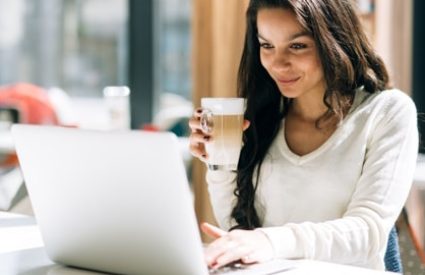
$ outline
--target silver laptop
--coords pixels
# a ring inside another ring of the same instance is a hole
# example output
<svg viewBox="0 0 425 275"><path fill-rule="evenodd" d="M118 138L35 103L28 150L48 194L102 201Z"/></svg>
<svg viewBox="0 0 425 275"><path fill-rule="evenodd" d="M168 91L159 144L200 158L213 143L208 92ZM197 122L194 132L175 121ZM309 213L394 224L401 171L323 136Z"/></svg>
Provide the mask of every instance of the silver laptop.
<svg viewBox="0 0 425 275"><path fill-rule="evenodd" d="M200 275L209 273L203 257L203 249L195 216L192 197L177 139L173 134L137 131L107 132L44 126L14 125L12 130L17 152L37 221L41 231L47 253L52 260L61 264L95 270L123 274L193 274ZM283 261L260 265L237 267L248 274L274 274L292 267L292 262Z"/></svg>

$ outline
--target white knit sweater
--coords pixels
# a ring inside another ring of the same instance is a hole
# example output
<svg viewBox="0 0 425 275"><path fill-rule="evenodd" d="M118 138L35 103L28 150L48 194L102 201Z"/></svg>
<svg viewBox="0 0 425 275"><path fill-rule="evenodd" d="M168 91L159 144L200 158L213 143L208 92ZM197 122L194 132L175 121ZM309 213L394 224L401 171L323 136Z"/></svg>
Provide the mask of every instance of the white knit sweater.
<svg viewBox="0 0 425 275"><path fill-rule="evenodd" d="M383 270L385 265L383 260L390 230L399 214L409 193L416 164L418 147L417 115L415 106L410 97L397 90L386 90L372 95L358 89L351 109L342 123L328 140L316 150L304 156L299 156L290 151L284 137L284 122L266 157L262 167L256 198L256 208L263 225L262 231L267 234L273 245L276 257L314 259L354 265ZM231 172L208 171L207 176L208 187L215 215L222 228L229 229L235 222L229 217L236 200L233 192L235 188L235 173Z"/></svg>

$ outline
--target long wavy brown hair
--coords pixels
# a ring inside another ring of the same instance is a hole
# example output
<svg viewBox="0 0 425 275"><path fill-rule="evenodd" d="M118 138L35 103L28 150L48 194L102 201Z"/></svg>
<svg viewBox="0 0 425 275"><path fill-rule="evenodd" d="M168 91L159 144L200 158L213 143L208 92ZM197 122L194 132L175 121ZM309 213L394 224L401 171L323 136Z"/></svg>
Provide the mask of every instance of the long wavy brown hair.
<svg viewBox="0 0 425 275"><path fill-rule="evenodd" d="M260 59L260 48L257 36L257 14L260 9L271 8L280 8L292 11L304 29L310 33L315 41L322 66L326 83L326 89L323 101L328 108L327 113L317 121L316 126L323 120L333 117L343 119L344 111L354 96L356 89L362 87L366 92L373 93L388 88L389 82L388 74L384 64L380 57L375 53L364 32L351 0L251 0L246 15L246 33L243 52L238 73L238 94L247 99L247 106L245 116L251 123L249 128L244 133L244 145L242 149L237 172L237 185L234 192L237 199L236 204L231 213L231 217L237 224L232 228L251 229L262 226L254 204L260 170L266 154L279 130L282 120L286 115L291 102L289 98L282 96L277 86L261 64Z"/></svg>

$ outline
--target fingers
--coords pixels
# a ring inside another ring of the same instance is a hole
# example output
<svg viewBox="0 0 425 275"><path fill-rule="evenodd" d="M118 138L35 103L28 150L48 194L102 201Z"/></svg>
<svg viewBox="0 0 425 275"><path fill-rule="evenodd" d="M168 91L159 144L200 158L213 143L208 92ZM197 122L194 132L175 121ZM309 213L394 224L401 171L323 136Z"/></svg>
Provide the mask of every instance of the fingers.
<svg viewBox="0 0 425 275"><path fill-rule="evenodd" d="M210 141L211 137L198 132L194 132L190 135L189 140L189 147L190 151L193 156L198 158L203 161L207 161L208 155L205 149L205 143Z"/></svg>
<svg viewBox="0 0 425 275"><path fill-rule="evenodd" d="M243 123L243 131L247 130L248 129L250 125L250 121L245 119Z"/></svg>
<svg viewBox="0 0 425 275"><path fill-rule="evenodd" d="M205 251L205 260L210 267L217 268L239 260L247 264L267 261L273 258L273 248L270 242L264 233L253 230L234 230L218 238L209 245ZM216 232L217 228L210 225L203 226L203 230L210 230L214 232L218 235L224 232Z"/></svg>
<svg viewBox="0 0 425 275"><path fill-rule="evenodd" d="M260 262L263 260L257 255L256 254L256 253L251 251L250 253L246 253L245 256L241 257L241 259L242 263L247 264L251 264L255 263Z"/></svg>
<svg viewBox="0 0 425 275"><path fill-rule="evenodd" d="M205 143L211 140L211 136L204 134L202 131L200 123L200 117L202 113L202 109L198 107L195 111L192 118L189 121L189 127L191 128L191 132L192 132L189 138L189 142L190 146L189 147L191 154L195 157L199 158L200 160L205 162L208 157L208 156L205 149Z"/></svg>
<svg viewBox="0 0 425 275"><path fill-rule="evenodd" d="M241 257L245 256L247 252L247 248L238 236L237 232L233 231L225 234L218 238L209 245L205 251L205 257L207 264L211 267L216 268L220 267L237 260L241 259ZM210 225L206 225L202 227L204 232L208 234L205 229L213 231L218 229L222 231L222 230L217 228ZM224 232L217 232L215 231L216 236Z"/></svg>
<svg viewBox="0 0 425 275"><path fill-rule="evenodd" d="M217 239L209 245L205 252L205 259L208 265L213 268L217 268L242 259L248 255L252 254L252 247L246 244L242 241L236 237L232 236L229 234ZM252 260L255 262L255 259Z"/></svg>
<svg viewBox="0 0 425 275"><path fill-rule="evenodd" d="M213 263L212 268L218 268L225 265L238 261L248 257L245 255L249 255L252 251L248 246L242 246L235 246L230 249L227 250L223 253L217 257L215 263ZM253 259L251 263L257 262Z"/></svg>
<svg viewBox="0 0 425 275"><path fill-rule="evenodd" d="M211 137L202 133L198 132L193 132L190 136L190 143L194 144L201 143L205 143L209 141L210 141Z"/></svg>
<svg viewBox="0 0 425 275"><path fill-rule="evenodd" d="M201 230L210 237L217 238L221 237L229 233L219 228L208 223L202 223L201 226Z"/></svg>
<svg viewBox="0 0 425 275"><path fill-rule="evenodd" d="M191 128L192 132L198 131L202 131L201 125L200 123L202 112L203 111L202 108L197 108L193 113L192 117L189 121L189 127Z"/></svg>
<svg viewBox="0 0 425 275"><path fill-rule="evenodd" d="M224 265L228 263L229 262L226 262L222 259L219 264L217 261L220 257L221 256L236 246L236 243L233 241L227 236L224 236L217 239L210 244L205 251L205 259L208 266L212 267L217 268Z"/></svg>
<svg viewBox="0 0 425 275"><path fill-rule="evenodd" d="M201 126L200 122L199 117L192 117L189 121L189 127L191 128L192 132L200 131L202 132Z"/></svg>
<svg viewBox="0 0 425 275"><path fill-rule="evenodd" d="M204 162L206 162L208 158L208 156L205 150L205 147L201 144L194 144L196 145L191 145L189 146L190 152L193 156L199 159Z"/></svg>

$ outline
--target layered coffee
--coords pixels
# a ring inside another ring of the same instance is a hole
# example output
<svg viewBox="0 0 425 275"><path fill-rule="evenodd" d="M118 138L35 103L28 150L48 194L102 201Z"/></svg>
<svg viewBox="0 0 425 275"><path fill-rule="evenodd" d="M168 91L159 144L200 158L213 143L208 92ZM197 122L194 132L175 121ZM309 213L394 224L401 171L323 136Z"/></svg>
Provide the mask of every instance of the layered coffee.
<svg viewBox="0 0 425 275"><path fill-rule="evenodd" d="M210 142L206 142L206 150L208 154L208 165L210 169L217 170L236 170L242 145L243 122L244 118L243 114L244 110L244 99L240 98L203 98L202 101L203 112L201 124L203 124L203 128L211 137Z"/></svg>

